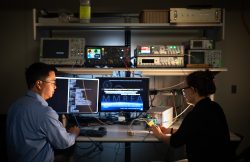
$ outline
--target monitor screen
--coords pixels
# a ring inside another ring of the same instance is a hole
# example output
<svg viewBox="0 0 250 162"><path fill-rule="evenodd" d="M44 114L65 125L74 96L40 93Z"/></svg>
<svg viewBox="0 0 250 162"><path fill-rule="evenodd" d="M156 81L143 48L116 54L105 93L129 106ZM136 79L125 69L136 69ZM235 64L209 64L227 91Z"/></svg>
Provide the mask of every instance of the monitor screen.
<svg viewBox="0 0 250 162"><path fill-rule="evenodd" d="M42 57L45 58L68 58L69 52L69 40L59 40L47 39L43 39L42 42Z"/></svg>
<svg viewBox="0 0 250 162"><path fill-rule="evenodd" d="M101 48L97 47L86 47L87 59L101 59L101 53L102 55L101 51L102 52Z"/></svg>
<svg viewBox="0 0 250 162"><path fill-rule="evenodd" d="M205 62L205 52L203 51L190 51L189 54L189 63L192 64L204 64Z"/></svg>
<svg viewBox="0 0 250 162"><path fill-rule="evenodd" d="M57 77L56 80L56 85L57 87L54 94L52 98L48 100L48 104L56 111L60 114L65 113L97 113L98 111L98 99L99 81L98 79L78 78L61 77Z"/></svg>
<svg viewBox="0 0 250 162"><path fill-rule="evenodd" d="M109 77L103 77L99 78L99 112L117 112L121 111L130 112L143 112L148 110L149 108L149 78L129 78Z"/></svg>
<svg viewBox="0 0 250 162"><path fill-rule="evenodd" d="M150 46L142 46L141 49L141 54L150 54L151 53Z"/></svg>

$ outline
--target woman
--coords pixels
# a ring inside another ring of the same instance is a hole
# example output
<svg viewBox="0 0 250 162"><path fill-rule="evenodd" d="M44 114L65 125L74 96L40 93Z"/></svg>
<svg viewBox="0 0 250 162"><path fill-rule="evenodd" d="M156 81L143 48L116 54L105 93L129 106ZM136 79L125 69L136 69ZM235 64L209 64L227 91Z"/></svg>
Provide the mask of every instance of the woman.
<svg viewBox="0 0 250 162"><path fill-rule="evenodd" d="M216 90L215 84L213 80L214 78L213 73L207 70L205 71L197 71L190 74L186 78L182 91L187 103L194 105L193 109L189 112L183 120L178 130L174 130L173 128L167 128L159 126L152 126L153 133L158 139L170 144L173 147L178 147L186 145L187 158L189 162L218 162L216 161L224 162L229 161L230 152L229 151L230 137L229 130L225 116L223 111L220 105L209 98L209 95L214 94ZM170 136L165 134L172 134Z"/></svg>

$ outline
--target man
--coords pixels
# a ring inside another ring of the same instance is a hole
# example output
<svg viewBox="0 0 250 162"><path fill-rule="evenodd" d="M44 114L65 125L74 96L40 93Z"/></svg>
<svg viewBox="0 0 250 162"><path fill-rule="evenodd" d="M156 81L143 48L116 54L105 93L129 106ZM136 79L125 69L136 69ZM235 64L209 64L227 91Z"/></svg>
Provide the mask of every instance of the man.
<svg viewBox="0 0 250 162"><path fill-rule="evenodd" d="M28 88L28 91L25 96L22 97L12 104L9 110L7 120L7 145L8 157L10 162L28 162L32 161L37 162L54 162L54 149L64 149L69 147L73 145L77 136L78 136L80 131L78 127L73 127L68 130L68 133L66 130L58 119L58 115L48 104L46 100L52 97L56 88L56 71L55 67L42 63L35 63L26 69L25 75Z"/></svg>

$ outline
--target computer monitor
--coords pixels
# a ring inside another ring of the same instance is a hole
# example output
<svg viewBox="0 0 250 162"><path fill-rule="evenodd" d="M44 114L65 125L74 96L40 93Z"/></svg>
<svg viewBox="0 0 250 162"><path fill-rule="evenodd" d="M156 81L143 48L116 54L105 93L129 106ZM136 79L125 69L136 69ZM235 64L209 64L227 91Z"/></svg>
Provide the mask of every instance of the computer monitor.
<svg viewBox="0 0 250 162"><path fill-rule="evenodd" d="M145 78L130 78L108 77L100 77L99 80L99 112L122 112L120 111L129 112L143 112L148 110L149 108L149 78L143 77Z"/></svg>
<svg viewBox="0 0 250 162"><path fill-rule="evenodd" d="M48 104L57 112L60 114L67 113L97 113L98 111L98 100L99 80L97 79L82 78L60 77L56 77L56 85L57 87L54 94L52 98L48 100Z"/></svg>

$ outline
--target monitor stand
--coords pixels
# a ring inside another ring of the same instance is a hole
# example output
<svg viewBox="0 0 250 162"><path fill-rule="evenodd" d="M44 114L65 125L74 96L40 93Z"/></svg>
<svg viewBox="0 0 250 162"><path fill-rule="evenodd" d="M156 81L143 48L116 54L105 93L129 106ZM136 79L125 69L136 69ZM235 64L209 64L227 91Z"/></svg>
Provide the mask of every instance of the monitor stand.
<svg viewBox="0 0 250 162"><path fill-rule="evenodd" d="M118 116L118 122L121 124L129 124L132 120L130 112L120 112Z"/></svg>

